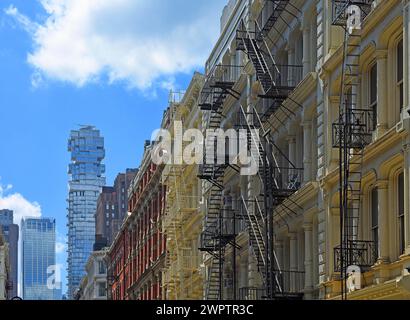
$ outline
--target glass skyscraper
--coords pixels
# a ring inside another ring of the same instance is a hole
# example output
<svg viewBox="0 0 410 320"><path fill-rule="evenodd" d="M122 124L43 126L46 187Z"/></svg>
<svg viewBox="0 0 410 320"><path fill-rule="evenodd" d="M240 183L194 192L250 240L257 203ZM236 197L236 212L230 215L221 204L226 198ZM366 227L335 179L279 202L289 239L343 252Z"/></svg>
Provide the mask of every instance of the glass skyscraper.
<svg viewBox="0 0 410 320"><path fill-rule="evenodd" d="M56 254L55 247L56 243L55 220L47 218L24 218L21 223L22 245L22 250L21 254L22 258L22 289L23 299L28 300L54 300L61 284L57 277L56 266Z"/></svg>
<svg viewBox="0 0 410 320"><path fill-rule="evenodd" d="M97 200L102 188L106 182L104 174L106 166L102 163L105 156L104 139L100 134L99 130L92 126L81 126L79 130L72 130L68 142L68 151L71 152L71 161L68 172L69 178L68 213L68 253L67 266L68 288L68 297L72 300L79 287L82 278L85 274L85 268L87 260L93 250L93 246L95 239L95 216L97 205Z"/></svg>
<svg viewBox="0 0 410 320"><path fill-rule="evenodd" d="M9 297L13 297L17 296L18 292L18 248L19 230L19 226L13 223L13 211L11 210L4 209L0 211L0 228L2 229L9 247L10 273L11 271L11 286L8 293Z"/></svg>

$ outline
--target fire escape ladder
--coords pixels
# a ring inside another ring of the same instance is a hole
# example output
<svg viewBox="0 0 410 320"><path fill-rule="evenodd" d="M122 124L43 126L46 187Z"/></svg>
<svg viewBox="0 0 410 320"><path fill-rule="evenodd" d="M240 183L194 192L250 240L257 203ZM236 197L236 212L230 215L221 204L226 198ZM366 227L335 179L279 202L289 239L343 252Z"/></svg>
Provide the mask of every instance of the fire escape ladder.
<svg viewBox="0 0 410 320"><path fill-rule="evenodd" d="M205 300L222 300L221 291L221 281L220 277L223 270L223 263L225 251L225 248L221 248L220 252L214 253L211 258L212 260L211 264L209 268L205 290Z"/></svg>
<svg viewBox="0 0 410 320"><path fill-rule="evenodd" d="M361 34L360 29L351 29L347 24L350 5L359 6L362 20L370 10L371 1L365 0L354 1L350 0L343 1L339 0L333 0L333 24L343 26L345 30L339 112L339 117L333 125L333 146L339 149L339 168L340 184L339 188L340 200L340 245L335 248L335 271L341 273L342 288L341 289L342 299L347 299L347 290L348 267L353 266L358 266L362 268L368 268L374 264L375 260L374 248L377 246L371 241L360 240L359 228L362 196L362 174L364 149L371 142L375 121L374 110L361 108L359 103L359 87L361 75L360 66Z"/></svg>

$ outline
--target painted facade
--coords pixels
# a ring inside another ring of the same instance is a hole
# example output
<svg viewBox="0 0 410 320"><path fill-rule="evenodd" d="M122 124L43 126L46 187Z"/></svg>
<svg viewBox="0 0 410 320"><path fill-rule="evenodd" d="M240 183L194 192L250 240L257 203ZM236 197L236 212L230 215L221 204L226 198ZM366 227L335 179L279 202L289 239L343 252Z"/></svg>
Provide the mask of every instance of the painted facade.
<svg viewBox="0 0 410 320"><path fill-rule="evenodd" d="M203 293L203 280L200 268L202 257L198 250L203 216L200 210L201 192L200 184L197 178L198 168L196 164L166 164L162 174L163 184L167 187L165 213L163 223L163 231L167 238L167 254L163 276L163 282L164 298L172 300L202 299ZM170 103L168 112L171 116L168 129L174 138L181 134L175 131L174 124L180 122L181 133L188 129L201 129L201 113L198 107L197 102L203 83L203 75L195 73L187 90L180 101ZM189 142L185 142L184 147Z"/></svg>
<svg viewBox="0 0 410 320"><path fill-rule="evenodd" d="M150 158L151 144L146 142L142 163L136 176L133 180L128 191L128 215L107 254L109 291L110 299L117 300L162 300L162 271L165 260L166 240L161 228L165 202L165 188L161 183L162 167L152 163Z"/></svg>

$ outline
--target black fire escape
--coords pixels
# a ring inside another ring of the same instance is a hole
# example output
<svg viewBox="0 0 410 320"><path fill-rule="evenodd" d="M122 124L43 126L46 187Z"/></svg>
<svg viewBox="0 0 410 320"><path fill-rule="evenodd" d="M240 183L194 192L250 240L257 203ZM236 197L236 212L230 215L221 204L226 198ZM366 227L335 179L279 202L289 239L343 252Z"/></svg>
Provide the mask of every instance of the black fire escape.
<svg viewBox="0 0 410 320"><path fill-rule="evenodd" d="M242 198L243 217L246 222L249 235L250 245L255 256L263 284L261 288L241 288L240 297L246 299L301 299L303 295L303 290L295 288L295 282L303 280L303 272L283 271L275 252L274 228L279 214L283 220L285 215L291 216L296 214L290 207L299 207L290 197L301 187L303 169L298 167L274 141L272 135L278 128L274 126L270 120L275 119L282 124L294 115L293 107L301 107L299 103L291 98L291 93L302 79L302 65L278 64L272 54L269 34L275 30L277 21L282 21L287 24L285 16L295 17L300 12L288 1L274 1L268 0L253 27L245 22L241 23L237 31L236 42L238 50L245 52L253 65L262 90L259 106L246 109L241 106L239 111L237 127L248 130L248 145L250 153L258 165L258 176L262 185L260 195L252 199ZM259 135L254 135L255 129L259 130Z"/></svg>
<svg viewBox="0 0 410 320"><path fill-rule="evenodd" d="M373 241L361 240L359 232L361 207L362 185L362 172L364 149L372 141L372 133L375 128L376 116L374 110L361 108L359 102L361 32L360 27L354 28L348 25L349 14L360 14L360 24L371 10L372 0L333 0L333 25L342 26L345 31L340 95L339 114L337 121L333 125L333 147L339 149L339 164L340 230L340 243L334 250L334 262L335 272L341 272L341 293L342 299L347 299L348 287L347 289L348 270L349 266L359 266L363 271L372 266L377 260L376 245Z"/></svg>
<svg viewBox="0 0 410 320"><path fill-rule="evenodd" d="M235 240L236 234L230 228L226 228L223 206L223 201L224 177L226 169L230 167L235 170L240 171L238 167L229 163L224 155L218 154L217 145L215 140L207 137L204 148L204 162L199 167L198 178L210 182L210 187L207 202L207 209L204 228L201 237L201 246L199 250L210 254L212 258L212 262L208 272L208 277L206 282L205 297L208 300L223 300L223 268L224 264L226 247L230 244L233 248L237 247ZM223 106L226 99L230 96L236 99L240 99L240 93L236 91L234 87L240 76L242 70L241 66L219 64L207 73L207 77L202 91L200 97L199 105L201 109L207 117L207 124L206 129L211 130L217 130L221 128L221 124L224 117L223 112Z"/></svg>

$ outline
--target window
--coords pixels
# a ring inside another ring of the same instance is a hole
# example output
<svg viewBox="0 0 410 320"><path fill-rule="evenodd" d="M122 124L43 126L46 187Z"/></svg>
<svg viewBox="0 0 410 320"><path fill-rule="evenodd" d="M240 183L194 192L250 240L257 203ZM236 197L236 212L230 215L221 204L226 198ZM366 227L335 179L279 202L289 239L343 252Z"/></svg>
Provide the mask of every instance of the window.
<svg viewBox="0 0 410 320"><path fill-rule="evenodd" d="M100 261L99 260L98 265L99 274L105 274L106 272L105 264L104 261Z"/></svg>
<svg viewBox="0 0 410 320"><path fill-rule="evenodd" d="M404 83L403 52L403 40L400 40L400 41L397 46L397 85L396 83L399 104L399 108L400 112L401 113L404 106L404 91L403 87Z"/></svg>
<svg viewBox="0 0 410 320"><path fill-rule="evenodd" d="M397 180L398 188L398 214L399 242L400 254L404 253L405 247L405 240L404 236L405 236L404 232L405 232L404 228L405 224L404 217L404 175L402 172L398 177L398 182Z"/></svg>
<svg viewBox="0 0 410 320"><path fill-rule="evenodd" d="M372 241L374 241L375 245L376 252L378 252L378 246L379 241L378 232L378 188L374 188L371 192L371 229Z"/></svg>
<svg viewBox="0 0 410 320"><path fill-rule="evenodd" d="M106 294L106 288L105 283L100 283L102 282L98 283L98 296L100 297L104 297Z"/></svg>
<svg viewBox="0 0 410 320"><path fill-rule="evenodd" d="M376 128L377 122L377 64L375 64L371 67L369 76L370 96L370 110L372 111L373 119L373 130L377 129Z"/></svg>

